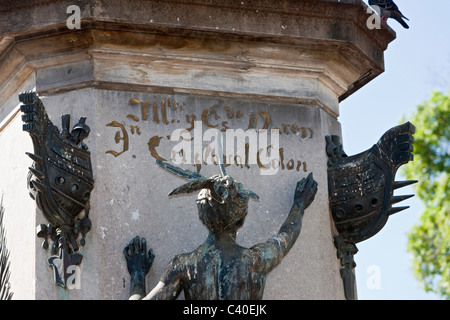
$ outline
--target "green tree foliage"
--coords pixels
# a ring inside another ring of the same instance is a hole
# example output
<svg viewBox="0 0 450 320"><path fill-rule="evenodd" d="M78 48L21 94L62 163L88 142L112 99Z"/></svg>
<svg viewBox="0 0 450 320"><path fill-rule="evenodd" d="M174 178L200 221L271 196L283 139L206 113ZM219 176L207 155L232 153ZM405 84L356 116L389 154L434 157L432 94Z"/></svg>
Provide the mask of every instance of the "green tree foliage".
<svg viewBox="0 0 450 320"><path fill-rule="evenodd" d="M9 262L8 260L9 256L9 252L6 246L6 237L5 230L3 226L3 221L4 211L3 204L4 203L0 202L0 300L10 300L13 294L10 292L9 275Z"/></svg>
<svg viewBox="0 0 450 320"><path fill-rule="evenodd" d="M415 186L416 195L424 202L425 208L420 219L420 224L412 228L408 235L408 251L413 255L413 266L415 275L423 285L426 291L431 291L437 293L445 299L450 299L450 153L450 92L447 96L441 92L434 92L429 100L418 106L416 111L409 120L416 126L414 149L414 161L404 167L403 173L408 180L420 180Z"/></svg>

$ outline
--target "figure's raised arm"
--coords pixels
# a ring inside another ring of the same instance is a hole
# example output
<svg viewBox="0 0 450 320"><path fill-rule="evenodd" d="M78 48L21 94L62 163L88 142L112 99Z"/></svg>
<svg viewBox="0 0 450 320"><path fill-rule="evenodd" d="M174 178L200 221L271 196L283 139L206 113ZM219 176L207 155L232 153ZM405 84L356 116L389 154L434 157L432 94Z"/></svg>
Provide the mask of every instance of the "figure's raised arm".
<svg viewBox="0 0 450 320"><path fill-rule="evenodd" d="M305 178L298 182L296 188L294 196L294 202L289 214L279 231L277 235L265 242L254 246L252 250L258 255L260 263L260 267L267 273L277 266L292 247L299 236L302 225L302 219L306 208L308 208L313 201L317 190L317 183L313 178L313 174L311 173Z"/></svg>
<svg viewBox="0 0 450 320"><path fill-rule="evenodd" d="M152 249L147 252L147 248L146 239L142 237L142 240L137 236L125 247L123 252L127 263L127 268L129 273L131 277L130 284L130 300L139 300L143 298L146 294L145 283L145 278L151 267L153 263L154 257Z"/></svg>
<svg viewBox="0 0 450 320"><path fill-rule="evenodd" d="M165 300L176 299L181 291L180 272L179 274L180 268L177 267L177 263L178 255L173 259L165 269L160 281L154 289L146 296L146 276L150 269L154 259L154 255L151 248L147 253L147 246L146 239L144 238L135 237L124 249L124 254L127 264L127 269L131 276L130 285L130 300Z"/></svg>

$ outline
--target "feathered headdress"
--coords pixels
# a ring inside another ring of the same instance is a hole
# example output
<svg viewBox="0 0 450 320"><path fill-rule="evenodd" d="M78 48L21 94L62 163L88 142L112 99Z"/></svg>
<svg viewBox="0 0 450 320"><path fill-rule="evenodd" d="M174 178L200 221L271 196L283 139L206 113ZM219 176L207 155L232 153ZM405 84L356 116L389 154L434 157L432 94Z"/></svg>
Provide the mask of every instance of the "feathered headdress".
<svg viewBox="0 0 450 320"><path fill-rule="evenodd" d="M190 181L171 191L168 196L195 192L200 191L197 201L199 212L199 216L202 221L210 230L217 231L224 231L238 228L242 225L247 214L248 202L250 198L259 199L259 196L252 191L243 188L242 184L227 175L222 153L221 147L219 142L219 162L220 174L208 178L197 173L179 168L166 162L156 160L157 164L164 169L184 179Z"/></svg>

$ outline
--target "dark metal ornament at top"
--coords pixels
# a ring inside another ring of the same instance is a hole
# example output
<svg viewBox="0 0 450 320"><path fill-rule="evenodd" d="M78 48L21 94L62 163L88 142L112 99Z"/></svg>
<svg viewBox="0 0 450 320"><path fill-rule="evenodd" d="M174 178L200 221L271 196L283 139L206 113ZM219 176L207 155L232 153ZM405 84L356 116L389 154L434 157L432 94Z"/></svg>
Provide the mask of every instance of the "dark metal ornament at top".
<svg viewBox="0 0 450 320"><path fill-rule="evenodd" d="M352 300L356 298L354 289L355 281L353 271L356 265L353 258L357 251L356 243L366 240L372 237L382 229L391 215L406 209L410 207L392 207L392 205L412 197L414 195L400 196L394 196L394 190L418 182L416 181L405 181L401 182L395 181L395 176L399 167L413 160L413 148L415 127L409 122L393 128L386 132L374 146L366 151L353 156L348 156L344 153L338 136L326 136L326 151L329 159L328 164L328 178L330 210L339 235L334 238L335 243L342 266L341 273L344 283L344 288L347 299Z"/></svg>
<svg viewBox="0 0 450 320"><path fill-rule="evenodd" d="M23 125L23 130L29 133L33 143L34 153L26 153L33 161L27 179L30 196L36 201L37 205L49 223L38 226L37 235L44 238L43 246L46 250L49 246L48 237L52 241L51 252L56 255L49 258L49 264L54 268L56 285L66 288L68 278L75 272L74 267L81 263L82 256L79 252L80 246L85 244L85 237L91 227L91 222L89 218L89 202L94 183L90 154L83 140L89 135L90 129L85 123L86 118L80 118L79 122L70 130L70 115L62 115L62 130L60 131L50 120L41 101L35 92L26 92L19 95L21 106ZM83 213L83 217L78 217Z"/></svg>

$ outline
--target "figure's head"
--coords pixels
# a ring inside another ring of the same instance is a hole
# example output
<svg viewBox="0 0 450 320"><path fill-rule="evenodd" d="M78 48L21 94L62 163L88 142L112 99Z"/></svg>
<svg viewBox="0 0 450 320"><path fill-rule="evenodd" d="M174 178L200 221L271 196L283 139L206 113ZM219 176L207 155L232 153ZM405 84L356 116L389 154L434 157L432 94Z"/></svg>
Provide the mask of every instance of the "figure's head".
<svg viewBox="0 0 450 320"><path fill-rule="evenodd" d="M199 218L208 229L213 232L233 232L240 228L243 224L248 211L248 202L250 198L258 199L259 197L251 191L243 188L242 184L236 181L230 176L221 174L206 178L200 175L187 170L183 170L166 163L157 160L158 164L167 170L191 181L173 190L169 195L175 195L185 193L189 193L200 190L197 201Z"/></svg>
<svg viewBox="0 0 450 320"><path fill-rule="evenodd" d="M243 224L248 211L248 203L249 199L253 194L244 189L241 183L234 181L232 177L228 176L216 176L209 178L214 180L211 188L206 188L201 190L198 196L197 203L199 218L208 229L213 232L233 232L240 228Z"/></svg>

